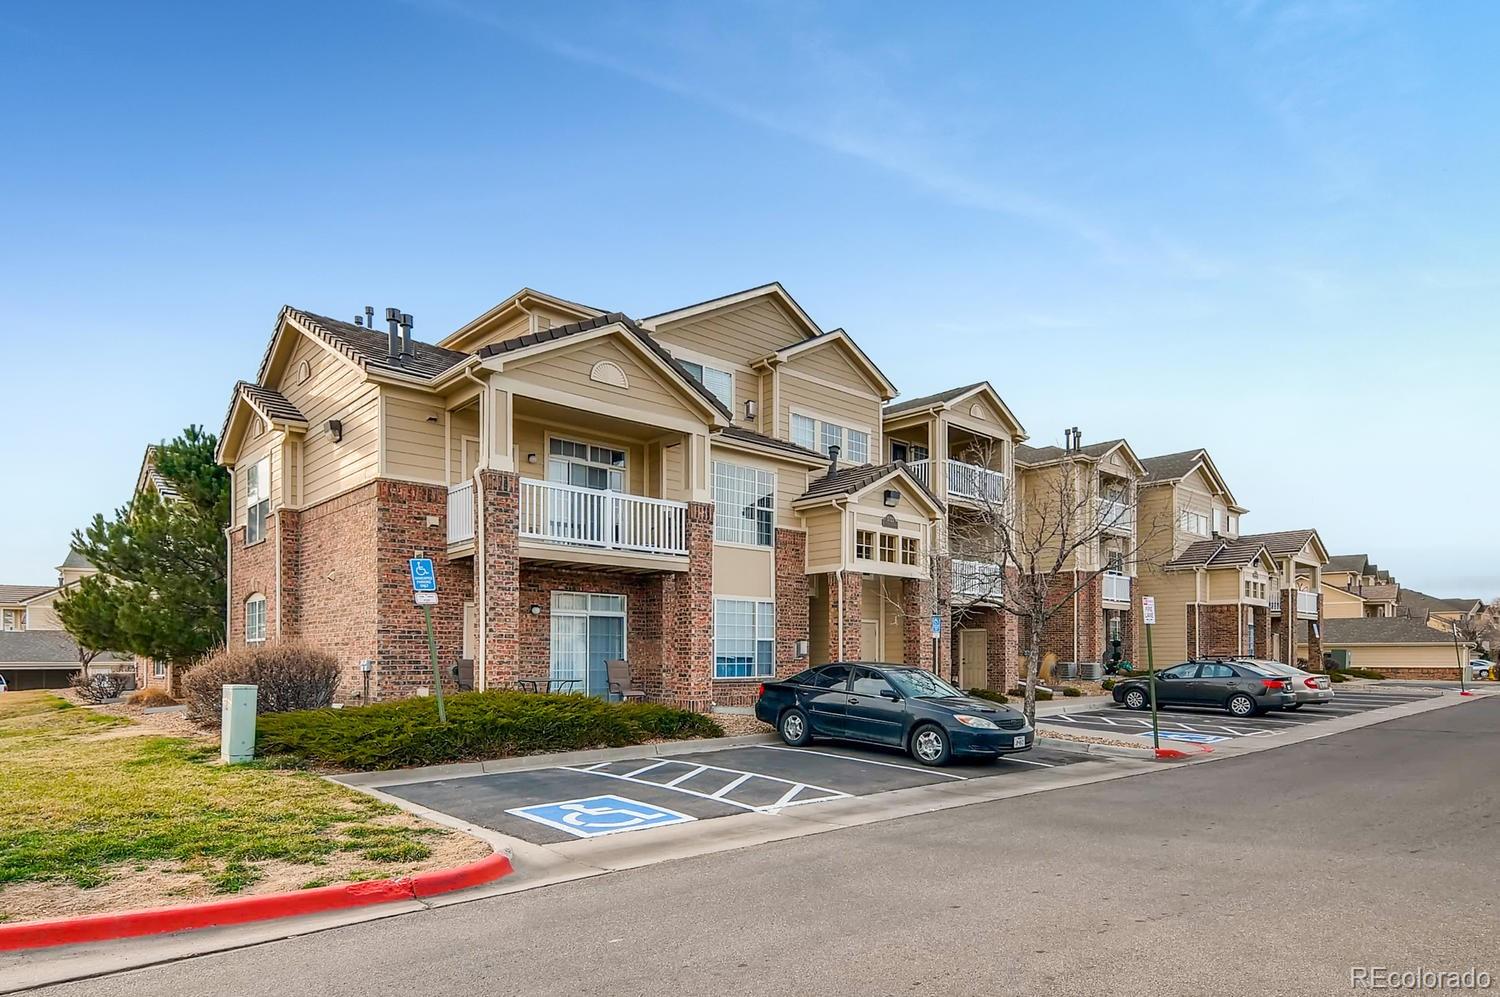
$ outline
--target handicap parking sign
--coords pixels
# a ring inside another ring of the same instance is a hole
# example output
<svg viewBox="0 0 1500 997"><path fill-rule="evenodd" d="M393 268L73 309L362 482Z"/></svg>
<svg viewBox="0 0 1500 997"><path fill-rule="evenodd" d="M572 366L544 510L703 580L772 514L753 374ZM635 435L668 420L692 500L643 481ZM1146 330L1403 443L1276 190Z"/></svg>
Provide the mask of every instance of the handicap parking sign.
<svg viewBox="0 0 1500 997"><path fill-rule="evenodd" d="M510 809L505 812L579 837L588 838L616 833L646 829L693 821L694 817L662 807L611 795L603 795L588 798Z"/></svg>
<svg viewBox="0 0 1500 997"><path fill-rule="evenodd" d="M437 592L436 580L432 560L428 558L413 558L409 561L413 592Z"/></svg>
<svg viewBox="0 0 1500 997"><path fill-rule="evenodd" d="M1208 744L1221 742L1230 739L1226 736L1213 735L1191 732L1161 731L1159 735L1160 739L1196 743ZM1151 731L1142 731L1139 736L1150 737Z"/></svg>

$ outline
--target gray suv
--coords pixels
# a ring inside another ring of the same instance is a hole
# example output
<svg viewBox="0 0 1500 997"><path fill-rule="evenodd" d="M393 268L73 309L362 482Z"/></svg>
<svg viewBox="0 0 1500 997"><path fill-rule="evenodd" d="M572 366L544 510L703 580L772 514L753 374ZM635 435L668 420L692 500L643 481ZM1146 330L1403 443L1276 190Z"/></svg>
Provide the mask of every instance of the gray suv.
<svg viewBox="0 0 1500 997"><path fill-rule="evenodd" d="M1270 710L1294 705L1297 697L1288 680L1244 661L1222 660L1193 660L1156 672L1156 697L1159 705L1211 707L1222 709L1237 717L1250 717ZM1150 703L1149 683L1147 677L1139 676L1117 684L1112 690L1114 701L1132 709L1147 709Z"/></svg>

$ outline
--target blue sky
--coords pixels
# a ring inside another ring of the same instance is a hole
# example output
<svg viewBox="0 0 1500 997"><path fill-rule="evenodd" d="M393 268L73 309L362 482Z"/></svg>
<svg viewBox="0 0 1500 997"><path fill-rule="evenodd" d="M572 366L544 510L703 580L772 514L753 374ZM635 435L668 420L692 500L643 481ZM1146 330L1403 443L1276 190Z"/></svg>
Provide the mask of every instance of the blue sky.
<svg viewBox="0 0 1500 997"><path fill-rule="evenodd" d="M8 4L0 15L0 106L7 132L0 164L0 297L3 307L0 575L5 582L47 581L74 527L127 499L144 446L196 421L217 431L234 379L251 376L283 302L338 315L393 304L415 314L418 338L435 339L525 284L638 316L779 278L825 328L845 326L909 395L988 377L1042 445L1078 424L1086 441L1125 435L1142 455L1208 446L1257 530L1316 526L1334 552L1367 552L1406 584L1442 595L1500 596L1500 463L1494 460L1500 266L1499 6L1476 2L925 4L818 3L488 5L477 0L338 4Z"/></svg>

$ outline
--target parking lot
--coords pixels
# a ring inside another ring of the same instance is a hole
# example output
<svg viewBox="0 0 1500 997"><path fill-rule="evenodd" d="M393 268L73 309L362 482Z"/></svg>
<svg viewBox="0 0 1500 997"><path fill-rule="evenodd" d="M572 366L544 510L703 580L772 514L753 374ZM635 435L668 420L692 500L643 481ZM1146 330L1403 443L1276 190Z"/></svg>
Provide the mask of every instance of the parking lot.
<svg viewBox="0 0 1500 997"><path fill-rule="evenodd" d="M1255 717L1236 718L1219 709L1163 705L1158 712L1159 727L1162 740L1204 744L1212 744L1237 738L1268 737L1332 719L1433 698L1443 693L1403 687L1400 691L1336 691L1332 703L1321 705L1306 704L1296 711L1275 710ZM1106 707L1078 713L1056 714L1039 718L1040 723L1060 728L1133 740L1150 741L1152 724L1149 711L1132 711L1118 703Z"/></svg>
<svg viewBox="0 0 1500 997"><path fill-rule="evenodd" d="M1043 747L994 761L958 763L944 768L927 768L894 751L821 744L802 749L776 744L755 744L662 758L655 756L383 786L384 793L532 843L546 844L713 819L743 813L776 813L821 803L927 785L983 778L1019 779L1081 760L1077 755Z"/></svg>

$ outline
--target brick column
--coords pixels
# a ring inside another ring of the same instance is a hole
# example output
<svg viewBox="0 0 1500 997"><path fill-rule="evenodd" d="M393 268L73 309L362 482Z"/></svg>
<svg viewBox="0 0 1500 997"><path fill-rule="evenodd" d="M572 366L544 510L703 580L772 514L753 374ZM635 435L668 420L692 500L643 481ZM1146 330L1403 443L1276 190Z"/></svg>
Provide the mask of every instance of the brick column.
<svg viewBox="0 0 1500 997"><path fill-rule="evenodd" d="M1256 657L1269 657L1269 653L1271 641L1271 628L1269 611L1268 607L1257 606L1252 608L1252 612L1256 631L1256 645L1254 653ZM1249 646L1247 642L1246 647L1248 652Z"/></svg>
<svg viewBox="0 0 1500 997"><path fill-rule="evenodd" d="M686 513L690 568L685 572L673 573L662 582L662 699L669 704L697 710L708 710L712 701L713 646L713 551L714 511L711 503L689 503Z"/></svg>
<svg viewBox="0 0 1500 997"><path fill-rule="evenodd" d="M481 615L480 641L484 654L484 672L487 685L492 688L515 680L519 651L519 595L520 579L518 545L519 513L519 475L508 472L481 470L478 476L476 503L476 599Z"/></svg>
<svg viewBox="0 0 1500 997"><path fill-rule="evenodd" d="M1188 627L1188 653L1192 655L1195 631L1202 631L1197 634L1201 655L1205 657L1234 656L1240 653L1239 646L1243 621L1237 604L1225 605L1191 604L1187 605Z"/></svg>
<svg viewBox="0 0 1500 997"><path fill-rule="evenodd" d="M280 509L277 513L277 524L275 541L278 545L279 569L279 604L278 609L279 631L271 630L286 639L294 639L300 636L299 569L299 513L294 510Z"/></svg>
<svg viewBox="0 0 1500 997"><path fill-rule="evenodd" d="M1323 597L1320 591L1318 597L1318 613L1315 621L1319 625L1315 628L1311 625L1313 621L1309 621L1308 632L1308 643L1307 666L1310 670L1323 671L1323 653L1322 627L1324 622L1322 613L1323 605ZM1316 628L1317 634L1313 634Z"/></svg>
<svg viewBox="0 0 1500 997"><path fill-rule="evenodd" d="M854 571L844 571L843 579L843 646L839 645L839 577L837 573L827 574L828 606L828 661L843 661L860 660L862 656L862 597L863 589L862 574Z"/></svg>
<svg viewBox="0 0 1500 997"><path fill-rule="evenodd" d="M775 564L776 640L775 663L777 677L786 677L808 666L809 655L797 657L796 642L810 639L808 579L806 573L806 534L802 531L777 529L774 552Z"/></svg>

